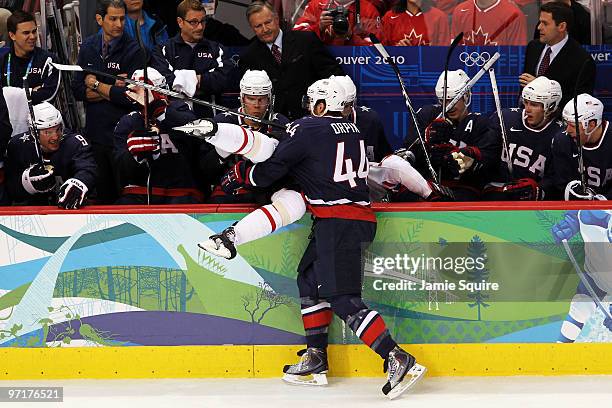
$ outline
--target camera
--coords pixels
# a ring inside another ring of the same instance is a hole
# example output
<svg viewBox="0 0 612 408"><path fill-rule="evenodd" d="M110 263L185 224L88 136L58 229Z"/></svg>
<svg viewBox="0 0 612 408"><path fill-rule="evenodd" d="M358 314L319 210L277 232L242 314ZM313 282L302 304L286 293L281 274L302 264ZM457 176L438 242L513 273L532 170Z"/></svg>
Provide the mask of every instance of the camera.
<svg viewBox="0 0 612 408"><path fill-rule="evenodd" d="M333 19L332 26L335 33L340 36L344 36L348 33L350 26L348 18L349 10L340 5L338 6L327 10Z"/></svg>

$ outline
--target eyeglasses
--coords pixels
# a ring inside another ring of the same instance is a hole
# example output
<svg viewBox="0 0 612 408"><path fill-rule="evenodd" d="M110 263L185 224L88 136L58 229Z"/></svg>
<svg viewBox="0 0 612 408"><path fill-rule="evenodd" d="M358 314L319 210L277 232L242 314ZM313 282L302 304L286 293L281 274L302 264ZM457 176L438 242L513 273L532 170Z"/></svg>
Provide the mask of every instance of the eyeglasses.
<svg viewBox="0 0 612 408"><path fill-rule="evenodd" d="M196 19L188 20L182 20L188 23L192 28L196 28L200 25L204 26L206 23L206 18L200 20Z"/></svg>

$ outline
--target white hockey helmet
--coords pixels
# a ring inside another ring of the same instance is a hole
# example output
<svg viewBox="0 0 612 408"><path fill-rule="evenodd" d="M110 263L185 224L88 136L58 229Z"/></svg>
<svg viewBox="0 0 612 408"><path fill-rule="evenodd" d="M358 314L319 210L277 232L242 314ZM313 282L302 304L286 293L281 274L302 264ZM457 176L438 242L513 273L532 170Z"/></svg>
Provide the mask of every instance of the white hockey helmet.
<svg viewBox="0 0 612 408"><path fill-rule="evenodd" d="M342 76L336 76L332 75L329 79L336 80L342 86L345 92L346 96L346 103L350 104L355 102L357 94L357 89L352 79L348 75Z"/></svg>
<svg viewBox="0 0 612 408"><path fill-rule="evenodd" d="M447 82L447 99L454 99L469 81L470 79L468 75L463 70L459 69L454 71L448 71ZM440 102L444 97L444 72L442 72L436 84L435 89L436 96ZM469 106L471 102L471 92L468 91L463 97L467 97L465 104Z"/></svg>
<svg viewBox="0 0 612 408"><path fill-rule="evenodd" d="M147 70L147 74L149 83L153 85L158 87L167 88L167 83L165 77L154 68L148 67ZM138 69L132 75L130 79L140 81L144 81L144 69Z"/></svg>
<svg viewBox="0 0 612 408"><path fill-rule="evenodd" d="M596 98L586 93L578 95L577 100L578 120L582 125L588 137L592 132L587 132L589 121L596 120L596 126L594 130L602 124L603 113L604 109L602 102ZM575 123L574 99L567 102L563 110L562 115L564 121L567 122Z"/></svg>
<svg viewBox="0 0 612 408"><path fill-rule="evenodd" d="M240 80L240 95L241 99L245 95L251 95L258 96L267 95L271 100L272 94L272 83L267 73L262 70L247 70Z"/></svg>
<svg viewBox="0 0 612 408"><path fill-rule="evenodd" d="M560 85L557 81L549 79L545 76L541 76L536 78L523 88L521 98L525 100L537 103L542 103L543 105L545 117L552 115L556 112L559 107L560 102L562 98L562 90Z"/></svg>
<svg viewBox="0 0 612 408"><path fill-rule="evenodd" d="M38 104L33 107L34 115L34 125L38 130L42 130L51 128L60 125L64 124L62 116L59 110L52 105L48 102L43 102Z"/></svg>
<svg viewBox="0 0 612 408"><path fill-rule="evenodd" d="M307 94L309 101L310 111L314 116L314 109L318 101L324 101L326 106L322 114L323 116L328 112L336 112L341 113L346 105L346 94L342 85L336 79L321 79L312 84L308 89Z"/></svg>

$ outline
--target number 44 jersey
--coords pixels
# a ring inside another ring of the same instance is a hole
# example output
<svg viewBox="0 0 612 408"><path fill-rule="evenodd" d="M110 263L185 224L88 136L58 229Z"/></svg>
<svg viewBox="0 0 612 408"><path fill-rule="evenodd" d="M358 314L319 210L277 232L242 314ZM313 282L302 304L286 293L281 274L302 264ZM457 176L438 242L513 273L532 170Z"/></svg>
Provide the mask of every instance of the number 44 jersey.
<svg viewBox="0 0 612 408"><path fill-rule="evenodd" d="M364 138L356 125L342 118L325 116L321 117L307 116L292 123L287 132L289 136L280 143L271 157L264 162L255 165L248 175L250 184L265 187L289 173L300 184L311 211L316 217L352 219L375 222L375 217L369 203L369 190L366 182L369 166L366 154Z"/></svg>

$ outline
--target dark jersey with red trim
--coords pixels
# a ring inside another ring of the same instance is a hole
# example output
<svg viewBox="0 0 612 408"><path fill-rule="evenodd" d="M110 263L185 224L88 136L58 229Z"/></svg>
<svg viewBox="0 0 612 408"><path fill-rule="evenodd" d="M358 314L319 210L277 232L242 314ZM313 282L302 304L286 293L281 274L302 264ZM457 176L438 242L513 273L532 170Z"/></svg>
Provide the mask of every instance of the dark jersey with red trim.
<svg viewBox="0 0 612 408"><path fill-rule="evenodd" d="M201 158L212 149L211 145L199 139L187 135L182 132L172 131L173 127L182 125L196 119L195 115L188 105L181 101L174 101L167 108L164 120L156 123L160 130L161 150L158 159L150 161L150 185L157 188L206 190L207 187L202 180L205 175L202 169ZM149 175L149 169L146 163L138 163L128 150L127 139L130 133L136 130L144 130L144 119L141 113L135 111L121 118L114 131L114 153L120 177L121 186L147 186L147 179Z"/></svg>
<svg viewBox="0 0 612 408"><path fill-rule="evenodd" d="M474 157L477 161L474 166L458 177L442 173L441 183L451 187L462 187L480 190L489 177L489 173L498 163L501 145L487 118L479 113L470 112L465 118L455 125L452 136L447 142L460 149L471 148L475 151ZM418 110L417 115L423 136L425 135L425 128L442 112L442 107L438 104L425 106ZM424 174L429 174L422 156L420 147L413 148L417 157L417 168ZM412 144L416 135L408 143Z"/></svg>
<svg viewBox="0 0 612 408"><path fill-rule="evenodd" d="M366 181L369 169L364 138L357 125L343 118L326 116L322 117L307 116L292 123L287 132L289 137L280 143L271 157L266 161L255 165L248 173L249 182L256 186L267 186L289 173L301 186L312 213L317 217L351 219L375 222L375 218L369 202L369 191Z"/></svg>
<svg viewBox="0 0 612 408"><path fill-rule="evenodd" d="M523 178L531 178L537 181L541 181L546 171L551 171L546 169L550 162L552 141L555 135L562 131L561 123L556 121L550 122L541 129L537 130L530 128L524 123L523 110L518 108L502 109L502 111L508 142L508 148L513 169L513 177L510 176L507 164L507 158L502 148L501 161L492 181L506 182ZM492 125L497 135L502 135L497 115L495 112L490 119Z"/></svg>
<svg viewBox="0 0 612 408"><path fill-rule="evenodd" d="M578 147L574 140L565 132L560 132L554 137L552 149L552 170L545 178L547 196L554 194L554 198L561 199L568 183L573 180L580 180ZM597 145L583 148L583 158L587 185L597 193L612 199L612 129L608 121L602 125L604 130L602 137Z"/></svg>

